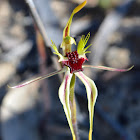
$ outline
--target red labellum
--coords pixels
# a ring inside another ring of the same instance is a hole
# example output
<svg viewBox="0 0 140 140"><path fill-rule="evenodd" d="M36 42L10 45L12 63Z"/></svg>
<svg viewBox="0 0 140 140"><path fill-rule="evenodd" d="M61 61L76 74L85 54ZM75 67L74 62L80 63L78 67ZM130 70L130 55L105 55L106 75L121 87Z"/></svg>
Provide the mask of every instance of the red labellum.
<svg viewBox="0 0 140 140"><path fill-rule="evenodd" d="M82 66L82 65L85 61L86 59L82 57L80 59L78 54L77 51L72 51L74 52L70 52L66 53L66 57L68 57L68 61L63 61L62 64L69 67L70 69L70 73L78 72L79 71L83 71Z"/></svg>

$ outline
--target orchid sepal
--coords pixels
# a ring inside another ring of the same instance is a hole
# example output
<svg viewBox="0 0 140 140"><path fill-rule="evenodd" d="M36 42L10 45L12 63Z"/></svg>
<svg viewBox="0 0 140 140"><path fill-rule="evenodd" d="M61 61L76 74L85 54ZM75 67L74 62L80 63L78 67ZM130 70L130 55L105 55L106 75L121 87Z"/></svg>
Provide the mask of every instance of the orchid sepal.
<svg viewBox="0 0 140 140"><path fill-rule="evenodd" d="M82 4L78 5L73 11L65 27L63 31L63 40L61 44L61 48L63 49L63 55L65 56L67 52L71 52L71 45L74 44L76 45L76 43L75 39L70 36L70 28L72 21L72 19L74 15L75 14L79 11L85 6L87 1L85 0Z"/></svg>
<svg viewBox="0 0 140 140"><path fill-rule="evenodd" d="M130 71L134 66L132 66L129 68L125 69L121 69L109 67L103 66L97 66L87 65L83 65L82 68L91 68L104 70L111 71L124 72Z"/></svg>
<svg viewBox="0 0 140 140"><path fill-rule="evenodd" d="M15 86L12 86L6 85L10 88L14 88L12 89L16 88L20 88L32 83L34 83L34 82L42 80L53 76L64 72L66 71L66 69L64 66L62 69L48 74L43 76L38 77L34 79L30 80L26 82Z"/></svg>
<svg viewBox="0 0 140 140"><path fill-rule="evenodd" d="M75 13L76 14L78 12L86 5L87 1L85 0L85 1L76 7L73 11L65 27L63 31L63 39L68 36L70 36L70 28L72 20L72 19Z"/></svg>
<svg viewBox="0 0 140 140"><path fill-rule="evenodd" d="M76 139L75 133L73 128L72 117L70 105L70 98L69 100L70 94L70 85L73 74L71 74L69 69L68 67L64 77L63 81L59 89L59 98L63 106L64 111L67 118L68 122L73 138L73 140L77 140Z"/></svg>
<svg viewBox="0 0 140 140"><path fill-rule="evenodd" d="M84 72L76 72L75 75L82 81L85 86L87 94L88 102L89 117L90 123L89 138L89 140L92 140L93 123L94 109L95 104L97 97L97 89L95 84L93 80L92 80L84 74L82 73Z"/></svg>

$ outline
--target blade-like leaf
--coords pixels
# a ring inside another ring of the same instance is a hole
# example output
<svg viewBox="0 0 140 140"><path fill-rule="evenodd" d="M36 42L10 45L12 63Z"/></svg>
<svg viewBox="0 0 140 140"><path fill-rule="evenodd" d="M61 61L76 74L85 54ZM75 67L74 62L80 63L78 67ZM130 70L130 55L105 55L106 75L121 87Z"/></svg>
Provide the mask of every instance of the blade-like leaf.
<svg viewBox="0 0 140 140"><path fill-rule="evenodd" d="M89 140L92 140L92 136L93 124L94 108L97 96L97 89L95 83L92 81L94 80L92 80L85 75L84 76L83 72L78 72L74 74L82 81L86 88L88 101L89 118L90 122L89 138Z"/></svg>
<svg viewBox="0 0 140 140"><path fill-rule="evenodd" d="M38 77L34 79L28 81L22 84L11 87L12 86L6 85L10 88L19 88L25 86L34 82L42 80L48 78L57 74L62 73L66 71L65 66L63 69L56 71L46 75Z"/></svg>
<svg viewBox="0 0 140 140"><path fill-rule="evenodd" d="M103 66L98 66L86 65L81 66L84 68L92 68L104 70L112 71L125 72L131 70L134 66L129 67L131 68L125 69L120 69L114 68Z"/></svg>
<svg viewBox="0 0 140 140"><path fill-rule="evenodd" d="M70 127L73 138L73 140L77 140L76 139L73 127L72 120L70 104L69 100L70 94L70 84L72 77L72 75L68 69L67 72L65 74L64 79L59 89L59 97L64 109L65 114L67 118L69 126Z"/></svg>

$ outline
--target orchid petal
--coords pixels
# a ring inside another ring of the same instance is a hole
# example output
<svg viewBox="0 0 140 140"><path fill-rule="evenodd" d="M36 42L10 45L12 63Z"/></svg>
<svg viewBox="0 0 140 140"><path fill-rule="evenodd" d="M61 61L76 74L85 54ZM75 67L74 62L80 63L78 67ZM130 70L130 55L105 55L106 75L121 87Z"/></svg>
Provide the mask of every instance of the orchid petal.
<svg viewBox="0 0 140 140"><path fill-rule="evenodd" d="M74 74L82 81L86 88L88 101L89 118L90 122L89 138L89 140L92 140L92 134L93 126L93 122L94 108L97 96L97 89L95 83L92 81L94 80L92 80L85 75L84 76L83 72L78 72Z"/></svg>
<svg viewBox="0 0 140 140"><path fill-rule="evenodd" d="M78 54L80 55L84 55L85 53L89 53L89 51L86 52L86 50L92 45L90 45L85 48L86 45L88 40L89 40L90 34L89 32L85 38L84 34L78 44L77 49Z"/></svg>
<svg viewBox="0 0 140 140"><path fill-rule="evenodd" d="M73 138L73 140L76 140L76 138L73 127L72 121L72 117L70 105L69 99L70 93L70 84L72 77L72 75L68 69L67 72L65 74L64 79L59 89L59 97L64 109L65 114L67 118L69 126L70 127Z"/></svg>
<svg viewBox="0 0 140 140"><path fill-rule="evenodd" d="M105 70L112 71L125 72L131 70L134 66L129 67L131 68L125 69L120 69L114 68L103 66L97 66L87 65L83 65L82 68L92 68Z"/></svg>
<svg viewBox="0 0 140 140"><path fill-rule="evenodd" d="M54 42L51 40L52 44L51 46L52 46L55 52L52 52L55 54L59 56L59 60L58 61L60 62L64 60L64 58L59 52Z"/></svg>
<svg viewBox="0 0 140 140"><path fill-rule="evenodd" d="M76 7L73 11L64 29L63 34L63 38L67 37L65 36L70 36L70 28L72 20L72 19L74 15L75 14L81 10L86 4L87 1L85 0L85 1Z"/></svg>
<svg viewBox="0 0 140 140"><path fill-rule="evenodd" d="M12 86L6 85L10 88L18 88L23 87L34 82L42 80L48 78L57 74L65 72L66 70L64 67L63 69L56 71L46 75L38 77L34 79L28 81L22 84L11 87Z"/></svg>
<svg viewBox="0 0 140 140"><path fill-rule="evenodd" d="M86 0L82 3L83 4L78 5L73 11L65 27L63 31L63 40L60 47L63 49L63 55L65 56L67 52L71 52L71 45L74 44L76 45L76 42L74 38L70 37L70 28L72 21L72 19L74 15L75 14L79 11L85 6L86 2Z"/></svg>

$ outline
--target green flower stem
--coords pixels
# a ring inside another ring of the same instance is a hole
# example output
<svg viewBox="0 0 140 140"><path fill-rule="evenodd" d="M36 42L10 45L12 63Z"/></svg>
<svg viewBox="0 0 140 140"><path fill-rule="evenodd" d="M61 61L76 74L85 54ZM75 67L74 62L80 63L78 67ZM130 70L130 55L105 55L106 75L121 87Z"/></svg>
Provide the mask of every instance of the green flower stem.
<svg viewBox="0 0 140 140"><path fill-rule="evenodd" d="M70 102L71 114L72 123L74 131L76 138L76 140L79 140L78 129L77 125L76 112L76 104L74 91L75 81L75 74L73 74L70 85L70 94L69 98Z"/></svg>

